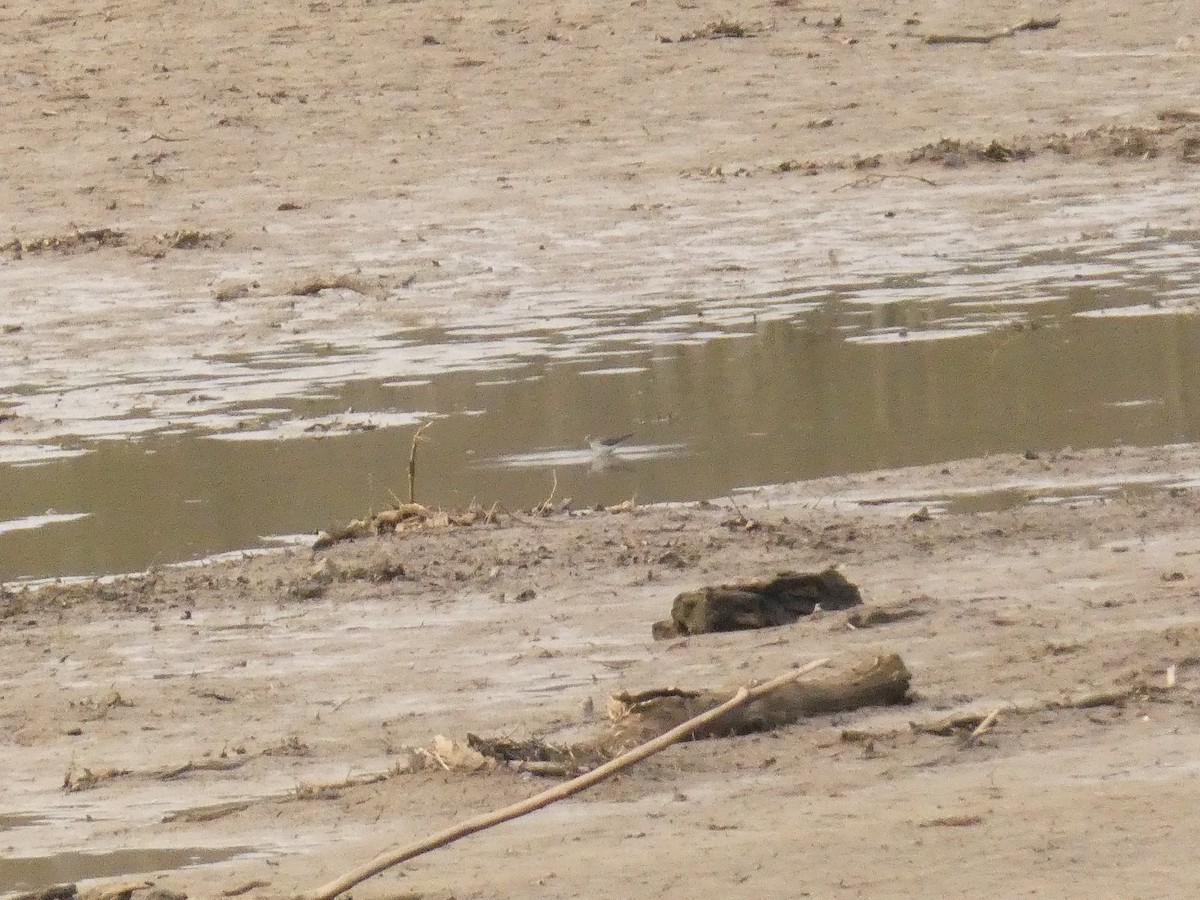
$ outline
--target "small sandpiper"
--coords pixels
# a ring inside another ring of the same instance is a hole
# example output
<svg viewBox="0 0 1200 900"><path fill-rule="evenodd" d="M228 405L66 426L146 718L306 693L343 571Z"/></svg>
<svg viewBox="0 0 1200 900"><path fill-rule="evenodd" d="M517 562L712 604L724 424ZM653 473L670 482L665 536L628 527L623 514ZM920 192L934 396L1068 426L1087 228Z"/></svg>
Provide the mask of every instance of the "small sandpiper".
<svg viewBox="0 0 1200 900"><path fill-rule="evenodd" d="M592 451L597 459L601 459L612 456L615 450L624 442L633 436L633 433L627 433L622 435L616 436L597 438L593 438L589 435L584 438L588 441Z"/></svg>

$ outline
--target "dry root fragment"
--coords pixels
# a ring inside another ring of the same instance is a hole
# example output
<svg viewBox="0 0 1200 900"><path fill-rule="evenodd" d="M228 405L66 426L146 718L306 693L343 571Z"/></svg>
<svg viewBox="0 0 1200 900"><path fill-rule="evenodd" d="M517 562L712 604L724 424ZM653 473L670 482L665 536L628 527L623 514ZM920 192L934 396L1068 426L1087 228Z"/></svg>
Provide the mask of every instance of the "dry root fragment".
<svg viewBox="0 0 1200 900"><path fill-rule="evenodd" d="M311 276L286 288L283 292L291 296L314 296L326 290L346 289L365 296L382 299L387 295L381 285L373 285L365 278L347 275L334 275L325 273Z"/></svg>
<svg viewBox="0 0 1200 900"><path fill-rule="evenodd" d="M80 896L81 900L131 900L135 892L144 890L153 886L153 882L143 881L126 881L107 885L102 885L83 892Z"/></svg>
<svg viewBox="0 0 1200 900"><path fill-rule="evenodd" d="M126 776L132 774L131 770L122 770L113 768L105 769L94 772L88 768L84 768L81 774L76 775L73 770L69 770L64 777L63 790L69 793L90 790L107 781Z"/></svg>
<svg viewBox="0 0 1200 900"><path fill-rule="evenodd" d="M314 550L322 550L341 542L404 531L453 526L467 527L481 524L494 525L502 523L496 504L488 509L474 506L463 512L432 510L418 503L398 502L396 506L382 511L365 519L357 519L321 532L312 546Z"/></svg>
<svg viewBox="0 0 1200 900"><path fill-rule="evenodd" d="M982 816L976 815L959 815L955 816L948 816L935 818L918 823L918 827L924 828L933 827L968 827L980 824L984 821Z"/></svg>

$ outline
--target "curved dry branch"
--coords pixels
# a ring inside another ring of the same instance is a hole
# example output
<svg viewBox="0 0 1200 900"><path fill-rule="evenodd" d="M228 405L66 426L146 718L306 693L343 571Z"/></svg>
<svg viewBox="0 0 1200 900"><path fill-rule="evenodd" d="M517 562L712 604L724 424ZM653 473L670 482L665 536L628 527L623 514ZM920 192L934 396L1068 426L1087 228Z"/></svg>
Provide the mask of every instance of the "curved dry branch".
<svg viewBox="0 0 1200 900"><path fill-rule="evenodd" d="M532 812L580 792L657 753L676 743L690 739L693 734L730 711L767 695L827 663L829 659L820 659L753 687L742 687L726 702L685 722L673 729L570 781L554 787L516 804L469 819L408 846L388 852L305 895L304 900L329 900L389 868L432 850L445 846L469 835Z"/></svg>

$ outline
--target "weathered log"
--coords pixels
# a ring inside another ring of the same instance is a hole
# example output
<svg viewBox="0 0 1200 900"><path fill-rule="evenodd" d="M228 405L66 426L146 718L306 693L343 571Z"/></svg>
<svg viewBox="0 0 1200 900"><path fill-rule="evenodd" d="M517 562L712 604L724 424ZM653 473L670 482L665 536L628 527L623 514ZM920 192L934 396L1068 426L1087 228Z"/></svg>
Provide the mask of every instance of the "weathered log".
<svg viewBox="0 0 1200 900"><path fill-rule="evenodd" d="M752 703L731 711L692 733L692 740L765 731L790 725L804 718L870 706L893 705L906 702L911 676L901 658L895 654L865 657L849 669L818 680L791 683ZM614 753L668 731L702 712L716 707L730 698L728 692L668 690L616 695L610 701L610 714L614 720L608 734L599 739L604 752Z"/></svg>

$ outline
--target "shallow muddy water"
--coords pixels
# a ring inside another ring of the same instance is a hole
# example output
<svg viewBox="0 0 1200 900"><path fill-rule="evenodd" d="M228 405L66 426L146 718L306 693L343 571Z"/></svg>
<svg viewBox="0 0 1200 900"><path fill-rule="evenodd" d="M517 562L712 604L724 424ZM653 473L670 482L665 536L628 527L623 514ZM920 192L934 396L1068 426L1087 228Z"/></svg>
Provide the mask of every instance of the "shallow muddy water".
<svg viewBox="0 0 1200 900"><path fill-rule="evenodd" d="M59 884L68 884L85 879L119 876L221 862L247 852L244 848L230 849L143 849L116 851L105 853L61 853L44 857L15 857L0 859L0 894L12 891L37 891Z"/></svg>
<svg viewBox="0 0 1200 900"><path fill-rule="evenodd" d="M418 422L432 422L418 451L416 498L431 505L529 507L552 496L581 505L699 499L762 484L997 453L1200 440L1200 413L1197 409L1200 289L1192 283L1197 236L1155 233L1124 240L1095 240L1066 249L998 251L945 261L938 271L866 277L830 275L828 285L776 290L737 299L627 308L575 303L558 315L406 331L353 346L310 346L258 357L209 358L193 377L156 387L152 371L134 389L171 401L111 420L92 414L83 433L59 442L0 442L0 580L128 571L229 550L256 547L387 506L390 492L406 499L409 446ZM596 458L585 437L631 432L632 436L612 457ZM26 384L0 393L0 412L39 390ZM88 396L63 393L60 402L88 404Z"/></svg>

